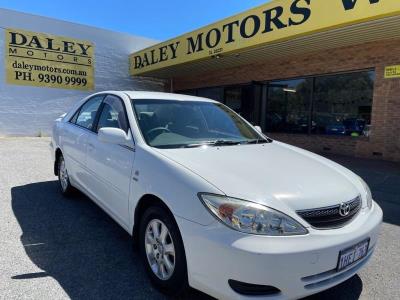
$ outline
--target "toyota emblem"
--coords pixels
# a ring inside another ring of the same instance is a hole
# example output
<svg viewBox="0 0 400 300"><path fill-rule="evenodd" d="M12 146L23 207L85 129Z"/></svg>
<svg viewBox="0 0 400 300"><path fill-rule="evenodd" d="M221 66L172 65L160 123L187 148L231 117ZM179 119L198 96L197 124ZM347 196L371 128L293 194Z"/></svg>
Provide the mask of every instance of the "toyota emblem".
<svg viewBox="0 0 400 300"><path fill-rule="evenodd" d="M341 203L339 209L339 214L343 217L347 216L348 214L349 216L350 210L350 205L346 203Z"/></svg>

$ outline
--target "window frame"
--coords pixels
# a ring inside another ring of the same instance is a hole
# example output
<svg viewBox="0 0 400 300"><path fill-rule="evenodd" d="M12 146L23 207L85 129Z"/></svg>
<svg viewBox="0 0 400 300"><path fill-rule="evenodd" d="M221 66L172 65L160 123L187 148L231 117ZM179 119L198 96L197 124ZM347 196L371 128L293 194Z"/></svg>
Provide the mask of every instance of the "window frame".
<svg viewBox="0 0 400 300"><path fill-rule="evenodd" d="M125 117L127 121L127 126L128 124L126 135L130 131L132 136L132 140L134 141L133 134L128 116L127 111L127 109L124 102L122 98L117 95L108 93L103 93L105 94L100 94L94 95L86 100L75 112L72 116L68 121L68 123L82 129L87 130L87 131L97 135L98 133L98 123L101 112L102 113L104 105L104 101L108 95L117 98L122 104L124 111ZM93 123L93 128L95 128L95 130L93 129L89 129L83 126L81 126L71 121L74 119L75 115L79 115L81 111L82 107L95 97L99 97L100 95L102 98Z"/></svg>
<svg viewBox="0 0 400 300"><path fill-rule="evenodd" d="M99 120L102 113L105 105L104 101L110 96L110 97L115 98L120 101L124 111L124 115L126 119L127 123L127 129L126 133L121 127L120 129L124 131L127 135L128 134L130 130L132 134L132 131L129 120L127 112L127 109L123 100L119 96L112 94L105 94L105 96L102 100L102 103L100 104L98 113L96 116L95 120L95 124L94 128L97 130L93 131L97 135L99 130L98 126Z"/></svg>
<svg viewBox="0 0 400 300"><path fill-rule="evenodd" d="M93 125L92 128L97 128L97 123L99 112L102 106L104 100L107 94L96 94L98 95L94 95L88 99L79 107L68 121L68 123L77 127L88 131L94 133L98 134L92 129L87 128L76 123L77 120L82 109L87 103L93 99L98 97L102 97L100 101L100 104L98 109L97 110L96 115L93 121ZM75 123L71 121L75 118L76 117Z"/></svg>

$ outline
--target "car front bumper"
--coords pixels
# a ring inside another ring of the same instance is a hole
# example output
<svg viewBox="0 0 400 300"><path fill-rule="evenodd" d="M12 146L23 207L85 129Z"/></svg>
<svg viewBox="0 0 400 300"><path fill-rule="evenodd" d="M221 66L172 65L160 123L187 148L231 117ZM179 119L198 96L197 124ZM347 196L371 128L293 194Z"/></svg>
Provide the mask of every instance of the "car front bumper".
<svg viewBox="0 0 400 300"><path fill-rule="evenodd" d="M319 230L308 228L309 234L301 236L281 237L270 237L244 234L230 229L218 221L208 226L203 226L181 218L177 217L177 221L182 234L186 253L189 281L191 286L219 299L254 299L254 296L245 296L237 293L227 284L230 279L249 284L273 286L277 288L282 292L273 296L255 297L259 299L296 299L320 292L347 280L360 270L371 257L375 248L383 215L380 207L375 202L371 209L363 209L351 223L342 228L331 230ZM336 271L340 251L348 248L366 239L370 239L368 256L339 272Z"/></svg>

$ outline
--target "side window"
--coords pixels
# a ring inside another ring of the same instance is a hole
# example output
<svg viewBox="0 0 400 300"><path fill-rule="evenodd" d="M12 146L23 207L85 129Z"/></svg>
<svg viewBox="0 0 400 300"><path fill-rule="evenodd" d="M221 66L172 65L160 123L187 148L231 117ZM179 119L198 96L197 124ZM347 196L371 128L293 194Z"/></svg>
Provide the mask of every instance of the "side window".
<svg viewBox="0 0 400 300"><path fill-rule="evenodd" d="M102 111L100 115L97 127L97 131L104 127L119 128L123 130L127 133L129 128L124 106L123 102L119 98L112 96L107 96L104 102Z"/></svg>
<svg viewBox="0 0 400 300"><path fill-rule="evenodd" d="M81 108L78 115L77 115L75 124L82 127L92 130L96 115L102 101L103 97L104 96L96 96L87 101ZM75 119L75 116L72 118Z"/></svg>
<svg viewBox="0 0 400 300"><path fill-rule="evenodd" d="M76 124L77 119L80 111L80 109L78 109L70 120L70 123Z"/></svg>

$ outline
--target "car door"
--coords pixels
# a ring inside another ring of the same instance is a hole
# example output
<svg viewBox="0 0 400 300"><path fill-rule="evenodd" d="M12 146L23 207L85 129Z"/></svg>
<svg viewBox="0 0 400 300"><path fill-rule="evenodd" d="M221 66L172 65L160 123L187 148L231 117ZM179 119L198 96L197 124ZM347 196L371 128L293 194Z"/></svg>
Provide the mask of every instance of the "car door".
<svg viewBox="0 0 400 300"><path fill-rule="evenodd" d="M69 122L66 123L61 134L62 138L62 149L68 172L71 179L74 183L85 188L87 184L86 157L86 149L89 136L94 135L93 129L98 111L105 95L97 95L87 100L74 115Z"/></svg>
<svg viewBox="0 0 400 300"><path fill-rule="evenodd" d="M87 166L91 174L91 192L100 203L121 225L128 226L129 222L129 193L131 181L131 174L135 157L134 146L130 147L120 145L105 143L99 141L97 135L90 135L87 150ZM96 129L96 133L102 128L106 127L119 128L126 132L127 135L131 135L129 123L127 118L126 109L122 100L118 96L108 95L104 100L101 108Z"/></svg>

